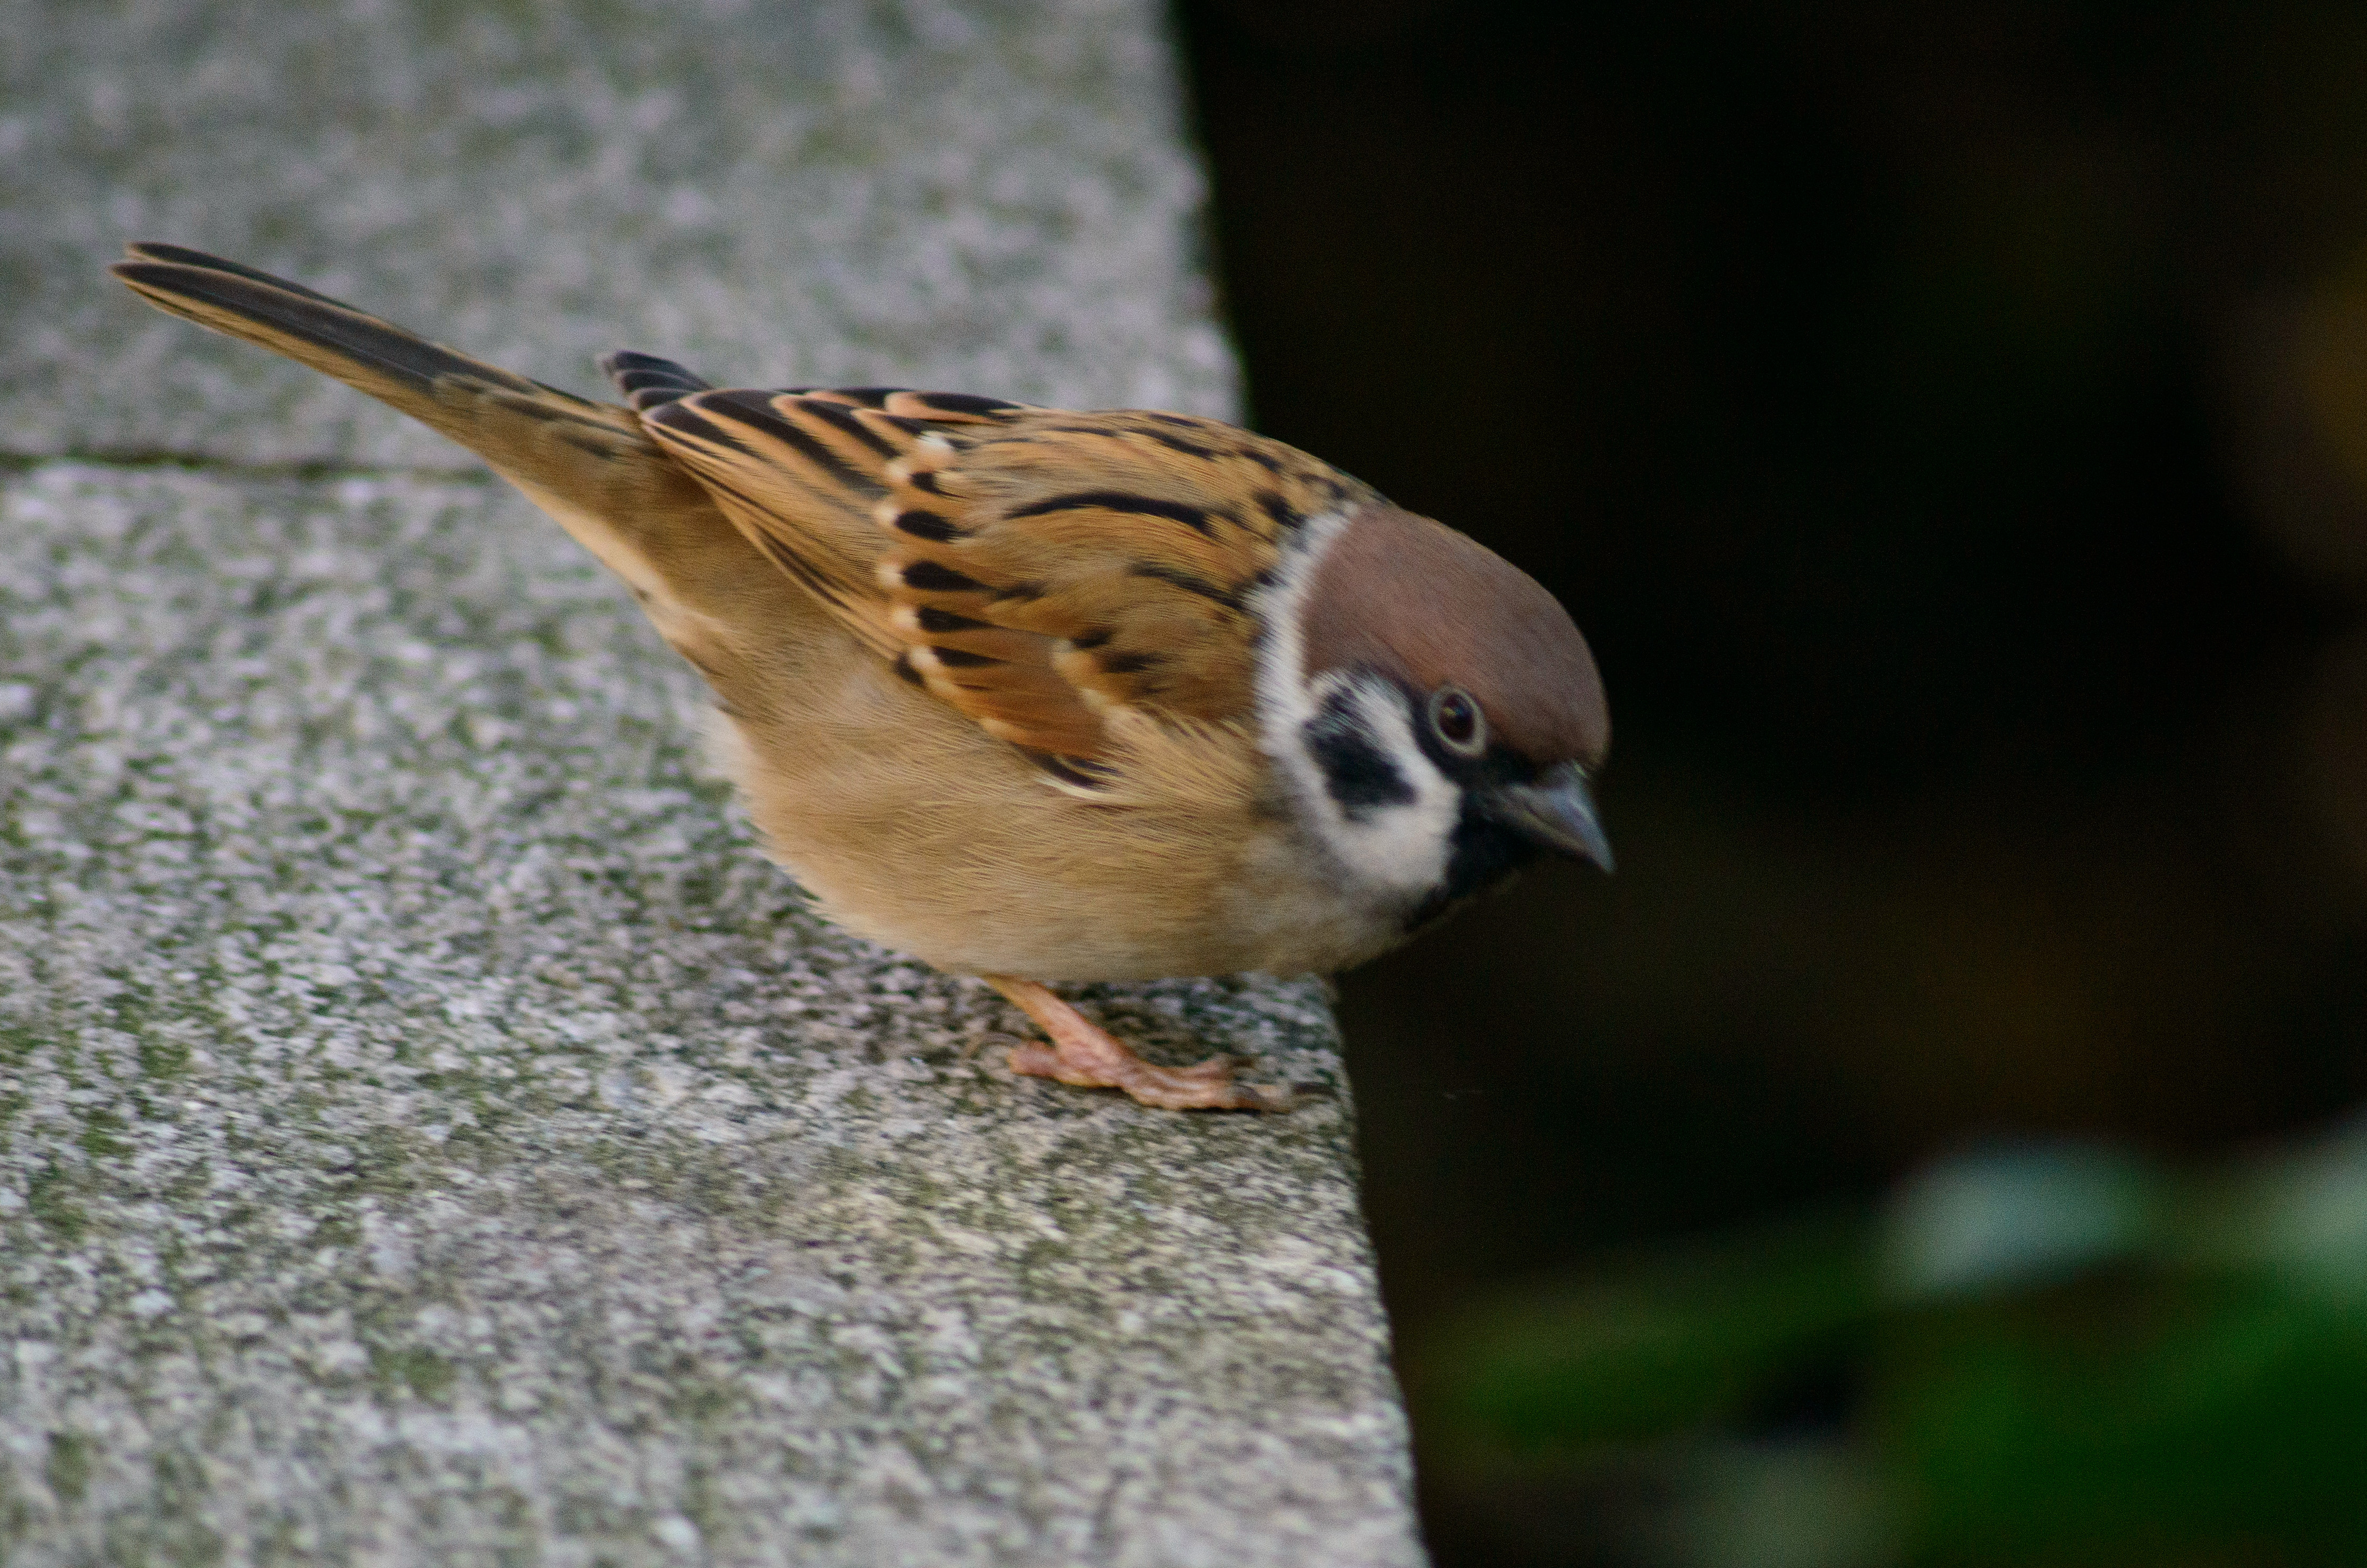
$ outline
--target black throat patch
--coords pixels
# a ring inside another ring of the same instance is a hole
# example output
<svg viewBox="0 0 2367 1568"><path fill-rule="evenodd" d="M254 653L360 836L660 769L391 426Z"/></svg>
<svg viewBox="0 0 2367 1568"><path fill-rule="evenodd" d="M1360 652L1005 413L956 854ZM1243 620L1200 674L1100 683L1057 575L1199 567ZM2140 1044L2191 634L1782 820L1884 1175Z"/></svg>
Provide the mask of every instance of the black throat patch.
<svg viewBox="0 0 2367 1568"><path fill-rule="evenodd" d="M1404 929L1409 936L1440 920L1467 901L1505 886L1523 868L1542 858L1543 852L1523 835L1484 816L1467 795L1452 836L1449 860L1444 882L1421 900L1406 919Z"/></svg>

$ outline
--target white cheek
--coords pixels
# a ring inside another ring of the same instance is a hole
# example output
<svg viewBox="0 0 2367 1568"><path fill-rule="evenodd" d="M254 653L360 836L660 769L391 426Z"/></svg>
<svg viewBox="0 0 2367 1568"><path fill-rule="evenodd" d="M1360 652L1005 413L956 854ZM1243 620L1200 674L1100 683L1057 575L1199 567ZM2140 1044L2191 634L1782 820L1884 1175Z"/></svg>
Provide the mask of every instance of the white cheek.
<svg viewBox="0 0 2367 1568"><path fill-rule="evenodd" d="M1333 795L1323 770L1304 744L1285 742L1274 750L1303 809L1317 819L1319 837L1352 881L1376 891L1419 898L1444 881L1451 852L1451 834L1461 809L1460 792L1421 750L1401 702L1389 688L1353 682L1340 673L1329 673L1300 690L1293 705L1301 727L1342 686L1348 686L1366 733L1378 743L1399 778L1412 790L1413 799L1346 807Z"/></svg>
<svg viewBox="0 0 2367 1568"><path fill-rule="evenodd" d="M1353 816L1342 809L1318 779L1315 793L1331 819L1332 845L1356 875L1369 883L1411 895L1423 894L1444 881L1451 850L1451 836L1461 809L1461 793L1419 749L1403 705L1387 693L1366 688L1356 693L1357 703L1399 773L1416 793L1413 801L1362 808Z"/></svg>
<svg viewBox="0 0 2367 1568"><path fill-rule="evenodd" d="M1306 683L1298 626L1300 604L1314 567L1348 520L1333 513L1308 521L1302 547L1260 608L1270 629L1257 673L1262 722L1261 748L1288 781L1292 794L1348 879L1377 891L1419 898L1444 882L1451 852L1451 835L1461 808L1460 791L1421 752L1402 703L1386 688L1358 686L1353 697L1372 733L1415 795L1411 801L1360 807L1352 817L1331 794L1327 778L1305 744L1306 726L1348 678L1335 671Z"/></svg>

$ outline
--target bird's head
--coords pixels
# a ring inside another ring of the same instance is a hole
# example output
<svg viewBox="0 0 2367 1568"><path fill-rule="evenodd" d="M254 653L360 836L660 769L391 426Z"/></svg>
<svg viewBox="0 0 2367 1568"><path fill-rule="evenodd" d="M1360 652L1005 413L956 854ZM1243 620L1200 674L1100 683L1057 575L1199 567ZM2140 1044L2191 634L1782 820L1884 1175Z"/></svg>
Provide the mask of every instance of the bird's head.
<svg viewBox="0 0 2367 1568"><path fill-rule="evenodd" d="M1288 778L1301 815L1348 874L1409 905L1408 926L1421 924L1547 852L1584 859L1610 871L1614 859L1589 786L1608 749L1611 727L1602 681L1586 641L1559 603L1533 579L1465 535L1377 502L1319 521L1274 587L1259 677L1263 747Z"/></svg>

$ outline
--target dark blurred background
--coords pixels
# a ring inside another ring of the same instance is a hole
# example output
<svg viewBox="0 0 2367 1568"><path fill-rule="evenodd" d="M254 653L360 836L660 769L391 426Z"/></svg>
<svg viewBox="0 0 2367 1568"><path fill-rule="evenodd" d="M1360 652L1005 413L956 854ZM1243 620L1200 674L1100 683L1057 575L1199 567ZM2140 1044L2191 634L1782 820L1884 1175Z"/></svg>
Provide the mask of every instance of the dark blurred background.
<svg viewBox="0 0 2367 1568"><path fill-rule="evenodd" d="M1505 1499L1440 1456L1425 1391L1452 1381L1453 1325L1478 1303L1657 1244L1875 1200L1928 1161L1998 1138L2070 1137L2192 1167L2313 1136L2367 1098L2367 13L2353 6L2122 5L1495 6L1417 0L1186 0L1178 12L1215 184L1215 247L1258 424L1476 536L1538 576L1573 610L1606 671L1618 738L1603 791L1619 874L1552 869L1342 985L1374 1227L1416 1416L1426 1522L1441 1568L1585 1559L1572 1531L1507 1527Z"/></svg>

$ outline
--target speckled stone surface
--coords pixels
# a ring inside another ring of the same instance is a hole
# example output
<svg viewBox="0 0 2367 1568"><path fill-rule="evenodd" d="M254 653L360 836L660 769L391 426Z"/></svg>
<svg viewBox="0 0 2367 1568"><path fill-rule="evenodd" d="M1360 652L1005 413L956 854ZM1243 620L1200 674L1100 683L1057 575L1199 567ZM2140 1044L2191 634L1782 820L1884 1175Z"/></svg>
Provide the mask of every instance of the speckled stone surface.
<svg viewBox="0 0 2367 1568"><path fill-rule="evenodd" d="M1152 406L1225 415L1238 386L1197 253L1203 175L1185 146L1164 20L1150 0L1061 0L1032 5L590 0L563 6L436 0L11 0L0 63L0 419L8 451L102 455L162 449L271 460L321 457L457 468L453 448L376 405L232 343L203 341L160 314L125 316L117 289L93 268L130 237L170 239L278 272L556 386L595 390L595 355L625 345L680 357L718 385L861 384L881 378L1076 406Z"/></svg>
<svg viewBox="0 0 2367 1568"><path fill-rule="evenodd" d="M764 860L694 743L699 686L565 536L458 455L333 386L142 310L96 269L131 233L221 246L578 387L582 355L618 341L682 351L729 378L889 378L1083 401L1226 409L1232 374L1191 268L1197 176L1180 141L1159 19L1147 6L846 7L839 19L726 6L593 7L574 36L534 8L30 6L0 57L0 305L11 354L0 500L0 1561L15 1563L1417 1564L1403 1426L1355 1196L1350 1111L1328 1008L1314 982L1229 979L1082 992L1083 1004L1173 1059L1229 1047L1309 1089L1288 1117L1183 1116L1009 1075L1000 1054L1025 1021L993 995L832 931Z"/></svg>

